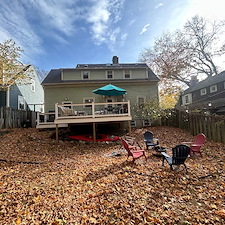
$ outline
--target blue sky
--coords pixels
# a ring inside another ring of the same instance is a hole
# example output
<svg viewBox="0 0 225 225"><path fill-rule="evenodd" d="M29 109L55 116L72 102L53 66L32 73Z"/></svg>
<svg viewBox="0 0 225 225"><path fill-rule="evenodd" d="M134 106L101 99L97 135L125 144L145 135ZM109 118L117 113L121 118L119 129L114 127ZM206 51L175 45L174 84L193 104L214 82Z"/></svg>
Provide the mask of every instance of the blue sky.
<svg viewBox="0 0 225 225"><path fill-rule="evenodd" d="M0 0L0 42L12 38L24 51L23 58L23 62L32 64L37 67L44 70L75 67L79 63L110 63L113 55L117 55L121 63L137 62L141 51L146 47L153 45L155 38L167 30L172 31L182 26L188 19L197 14L204 17L212 19L225 19L225 15L224 11L225 5L225 0L115 0L13 0Z"/></svg>

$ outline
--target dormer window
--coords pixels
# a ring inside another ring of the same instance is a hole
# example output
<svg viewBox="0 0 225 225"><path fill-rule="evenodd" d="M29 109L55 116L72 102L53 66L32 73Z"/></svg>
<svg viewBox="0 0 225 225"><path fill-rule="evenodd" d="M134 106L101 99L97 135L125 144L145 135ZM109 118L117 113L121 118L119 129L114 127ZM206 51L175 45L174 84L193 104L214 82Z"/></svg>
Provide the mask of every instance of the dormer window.
<svg viewBox="0 0 225 225"><path fill-rule="evenodd" d="M214 85L210 86L210 93L216 92L217 90L217 85Z"/></svg>
<svg viewBox="0 0 225 225"><path fill-rule="evenodd" d="M204 88L200 90L201 97L202 95L206 95L207 91L206 92L206 88Z"/></svg>
<svg viewBox="0 0 225 225"><path fill-rule="evenodd" d="M89 77L90 72L88 71L82 71L82 79L86 80L90 78Z"/></svg>
<svg viewBox="0 0 225 225"><path fill-rule="evenodd" d="M131 77L131 71L129 70L125 70L124 73L124 78L126 79L130 79Z"/></svg>

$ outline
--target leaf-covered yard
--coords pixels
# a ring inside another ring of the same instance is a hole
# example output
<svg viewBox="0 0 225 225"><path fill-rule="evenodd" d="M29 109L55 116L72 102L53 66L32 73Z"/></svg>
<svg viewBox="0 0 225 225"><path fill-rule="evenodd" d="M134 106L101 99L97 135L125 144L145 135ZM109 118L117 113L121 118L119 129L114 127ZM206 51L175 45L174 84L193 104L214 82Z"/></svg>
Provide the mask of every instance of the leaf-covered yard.
<svg viewBox="0 0 225 225"><path fill-rule="evenodd" d="M68 224L153 224L225 224L225 163L225 145L208 141L202 149L203 157L197 156L189 158L186 163L189 173L185 173L182 166L175 171L170 171L168 164L162 166L161 159L152 155L151 149L147 153L148 159L147 164L143 158L136 161L135 165L131 165L131 159L126 161L127 156L119 142L115 143L81 143L74 141L60 141L58 145L51 137L53 131L39 131L35 129L14 129L9 132L5 130L0 130L0 223L5 225L18 224L49 224L53 225ZM185 131L176 128L166 127L153 127L149 128L160 141L161 145L170 148L183 141L192 141L194 137ZM133 130L133 135L144 148L143 135L145 130ZM120 151L123 155L111 157L111 153Z"/></svg>

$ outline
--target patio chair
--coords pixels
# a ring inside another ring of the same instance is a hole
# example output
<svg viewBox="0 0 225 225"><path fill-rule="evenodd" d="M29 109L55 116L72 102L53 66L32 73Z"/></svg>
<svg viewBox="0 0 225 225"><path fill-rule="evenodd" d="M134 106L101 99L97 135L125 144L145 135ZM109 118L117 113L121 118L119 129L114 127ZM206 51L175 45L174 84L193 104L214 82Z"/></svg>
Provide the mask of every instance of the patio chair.
<svg viewBox="0 0 225 225"><path fill-rule="evenodd" d="M186 144L190 146L190 154L194 154L197 153L201 155L202 157L202 154L200 150L203 144L205 143L206 137L203 133L198 134L195 138L194 141L195 142L182 142L182 144Z"/></svg>
<svg viewBox="0 0 225 225"><path fill-rule="evenodd" d="M163 157L162 160L162 165L164 165L164 161L166 160L169 165L171 170L174 170L173 165L181 165L183 164L186 170L187 173L187 166L186 168L185 162L190 152L190 147L186 145L181 144L179 145L178 145L173 148L172 149L172 157L168 155L164 152L161 153Z"/></svg>
<svg viewBox="0 0 225 225"><path fill-rule="evenodd" d="M128 154L127 161L130 156L133 158L133 164L135 161L136 160L143 156L143 158L144 156L147 162L147 158L145 154L145 150L140 149L136 146L128 144L128 143L125 139L121 138L120 138L122 142L123 147L127 150Z"/></svg>
<svg viewBox="0 0 225 225"><path fill-rule="evenodd" d="M153 133L149 131L148 131L144 133L144 141L146 145L146 147L147 151L149 146L153 148L154 147L159 145L159 140L153 137Z"/></svg>

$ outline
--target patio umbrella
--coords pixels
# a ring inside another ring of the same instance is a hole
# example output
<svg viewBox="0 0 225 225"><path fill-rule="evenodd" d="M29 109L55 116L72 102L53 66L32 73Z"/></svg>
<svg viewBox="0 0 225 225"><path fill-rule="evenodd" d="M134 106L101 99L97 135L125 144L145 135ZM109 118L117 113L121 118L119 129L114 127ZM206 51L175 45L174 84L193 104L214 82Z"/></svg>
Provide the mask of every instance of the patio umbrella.
<svg viewBox="0 0 225 225"><path fill-rule="evenodd" d="M108 84L108 85L101 87L92 91L93 93L107 96L117 96L126 94L126 90L118 87L111 84Z"/></svg>

